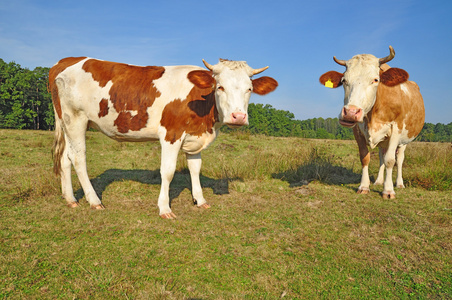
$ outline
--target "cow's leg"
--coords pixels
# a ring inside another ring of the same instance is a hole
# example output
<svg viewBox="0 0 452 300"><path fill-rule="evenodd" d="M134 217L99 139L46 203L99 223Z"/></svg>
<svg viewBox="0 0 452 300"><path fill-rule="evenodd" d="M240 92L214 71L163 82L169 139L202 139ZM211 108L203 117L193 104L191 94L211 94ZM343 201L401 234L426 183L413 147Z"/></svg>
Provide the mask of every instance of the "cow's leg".
<svg viewBox="0 0 452 300"><path fill-rule="evenodd" d="M83 190L87 201L88 201L92 209L102 209L104 208L91 183L87 172L86 155L86 137L85 137L88 121L85 116L80 114L76 116L70 116L66 113L64 117L65 123L65 132L67 151L67 156L73 165ZM66 164L66 170L70 169ZM67 175L70 176L70 171Z"/></svg>
<svg viewBox="0 0 452 300"><path fill-rule="evenodd" d="M406 147L406 145L402 145L397 148L396 156L397 172L397 177L396 184L397 188L403 188L405 187L403 182L402 171L402 167L404 159L404 154Z"/></svg>
<svg viewBox="0 0 452 300"><path fill-rule="evenodd" d="M362 194L368 194L370 190L369 188L370 184L370 180L368 170L370 159L370 154L366 142L365 137L361 133L358 127L356 125L353 129L353 132L358 145L361 163L362 165L362 172L361 183L358 189L357 193Z"/></svg>
<svg viewBox="0 0 452 300"><path fill-rule="evenodd" d="M202 188L200 182L200 173L202 162L201 157L201 153L193 155L186 154L187 162L190 173L192 186L192 194L194 201L198 207L206 208L210 208L210 205L206 203L206 201L203 196Z"/></svg>
<svg viewBox="0 0 452 300"><path fill-rule="evenodd" d="M383 148L379 147L379 159L380 163L378 175L376 180L374 184L377 185L383 185L384 181L384 168L385 170L384 159L385 151L387 151Z"/></svg>
<svg viewBox="0 0 452 300"><path fill-rule="evenodd" d="M181 145L181 141L179 140L171 144L167 141L161 140L161 165L160 169L161 177L161 188L158 200L159 214L162 218L167 219L175 219L176 215L172 211L170 207L169 190L170 184L175 174L178 153L180 149Z"/></svg>
<svg viewBox="0 0 452 300"><path fill-rule="evenodd" d="M63 198L66 200L69 207L77 207L78 203L74 195L73 191L71 173L72 164L69 158L68 149L69 142L65 135L66 145L61 158L61 173L60 171L61 185Z"/></svg>
<svg viewBox="0 0 452 300"><path fill-rule="evenodd" d="M396 150L398 146L399 139L399 135L397 133L397 128L392 130L392 134L389 140L389 145L384 157L384 161L386 169L386 175L384 183L384 187L382 195L385 199L395 199L395 194L392 177L392 173L395 162Z"/></svg>
<svg viewBox="0 0 452 300"><path fill-rule="evenodd" d="M56 174L60 176L61 183L62 197L66 200L69 207L78 207L78 202L74 196L71 177L71 169L72 165L69 159L68 154L68 146L67 138L63 130L62 120L58 116L55 119L55 138L53 148L54 170Z"/></svg>

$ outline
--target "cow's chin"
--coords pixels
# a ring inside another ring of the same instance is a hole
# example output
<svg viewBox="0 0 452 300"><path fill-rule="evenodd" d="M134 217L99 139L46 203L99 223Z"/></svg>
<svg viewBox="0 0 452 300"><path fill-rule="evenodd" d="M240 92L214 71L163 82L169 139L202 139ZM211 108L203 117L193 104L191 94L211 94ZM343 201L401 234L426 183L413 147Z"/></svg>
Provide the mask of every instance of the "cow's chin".
<svg viewBox="0 0 452 300"><path fill-rule="evenodd" d="M355 126L358 123L355 121L350 121L339 119L339 124L345 127L351 128Z"/></svg>
<svg viewBox="0 0 452 300"><path fill-rule="evenodd" d="M226 125L230 128L235 129L233 128L238 128L243 126L247 124L238 124L230 123L226 123Z"/></svg>

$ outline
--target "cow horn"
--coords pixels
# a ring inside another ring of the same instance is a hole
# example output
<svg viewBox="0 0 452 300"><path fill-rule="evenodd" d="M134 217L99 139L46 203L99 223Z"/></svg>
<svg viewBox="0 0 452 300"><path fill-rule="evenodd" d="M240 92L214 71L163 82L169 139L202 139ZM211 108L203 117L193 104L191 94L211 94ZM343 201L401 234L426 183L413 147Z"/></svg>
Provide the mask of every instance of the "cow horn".
<svg viewBox="0 0 452 300"><path fill-rule="evenodd" d="M387 56L383 58L380 58L379 61L380 65L381 65L390 61L394 58L395 54L395 52L392 46L389 46L390 54Z"/></svg>
<svg viewBox="0 0 452 300"><path fill-rule="evenodd" d="M260 73L264 71L270 67L268 66L258 69L253 69L252 71L252 75L255 75Z"/></svg>
<svg viewBox="0 0 452 300"><path fill-rule="evenodd" d="M205 61L206 60L202 59L203 62L206 67L211 71L213 71L213 66Z"/></svg>
<svg viewBox="0 0 452 300"><path fill-rule="evenodd" d="M346 66L346 61L344 60L339 60L334 56L333 55L333 60L338 64L344 66Z"/></svg>

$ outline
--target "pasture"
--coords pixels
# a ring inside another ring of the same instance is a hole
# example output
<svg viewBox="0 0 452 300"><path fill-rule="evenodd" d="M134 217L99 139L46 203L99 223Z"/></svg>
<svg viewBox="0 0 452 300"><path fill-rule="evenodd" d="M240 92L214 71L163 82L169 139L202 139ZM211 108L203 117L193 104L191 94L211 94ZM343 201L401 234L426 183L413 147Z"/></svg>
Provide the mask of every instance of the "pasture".
<svg viewBox="0 0 452 300"><path fill-rule="evenodd" d="M223 134L203 153L202 182L205 197L212 206L209 210L198 209L192 204L189 175L184 156L180 154L170 193L172 208L178 220L161 220L158 215L157 200L160 187L160 143L118 143L96 132L87 132L88 173L106 208L103 212L90 210L74 172L74 190L82 206L74 209L67 208L61 197L59 180L52 173L51 149L54 132L34 131L0 130L0 298L15 299L326 299L446 299L452 296L452 149L450 144L416 142L407 146L404 168L405 190L396 189L396 200L383 200L380 195L383 186L372 186L369 195L357 195L361 171L357 147L354 141L316 140L254 136L239 133ZM373 180L378 169L378 151L373 149L370 170Z"/></svg>

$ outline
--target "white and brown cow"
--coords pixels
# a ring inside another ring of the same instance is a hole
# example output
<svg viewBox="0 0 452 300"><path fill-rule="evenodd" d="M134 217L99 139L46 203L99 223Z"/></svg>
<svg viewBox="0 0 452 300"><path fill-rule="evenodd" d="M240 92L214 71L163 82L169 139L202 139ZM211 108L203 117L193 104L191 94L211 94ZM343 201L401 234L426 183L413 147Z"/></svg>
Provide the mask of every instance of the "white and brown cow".
<svg viewBox="0 0 452 300"><path fill-rule="evenodd" d="M346 67L346 71L342 73L330 71L322 75L319 80L325 86L335 88L342 85L345 92L344 105L339 116L339 123L344 126L353 128L354 135L358 144L362 167L362 176L361 183L358 189L358 193L368 194L370 182L368 171L370 156L367 145L372 148L379 147L380 165L379 171L375 184L384 184L383 197L390 199L395 197L392 175L392 169L397 161L397 187L403 188L402 167L406 145L415 139L423 127L425 115L423 100L417 84L408 80L409 75L405 70L397 68L390 68L386 63L393 59L395 55L394 49L389 45L390 53L387 57L379 58L369 54L356 55L347 61L337 59L333 57L335 62ZM386 177L384 180L384 170L386 166Z"/></svg>
<svg viewBox="0 0 452 300"><path fill-rule="evenodd" d="M49 82L55 113L54 170L61 178L63 196L71 207L79 206L74 196L71 179L71 164L73 165L87 199L93 209L100 209L104 208L87 175L85 133L89 127L96 128L111 138L120 141L142 141L159 140L161 144L161 191L158 199L159 213L162 218L176 218L169 205L169 186L175 171L178 152L181 148L185 152L191 177L193 198L199 207L210 208L203 196L199 177L201 165L201 150L205 149L218 135L220 127L224 124L235 127L249 124L247 110L250 96L252 92L263 95L275 90L278 84L272 77L250 78L268 68L252 69L245 62L222 60L214 66L203 61L208 70L195 66L151 66L143 67L105 61L84 57L69 57L61 60L49 70Z"/></svg>

